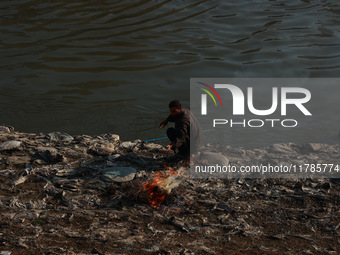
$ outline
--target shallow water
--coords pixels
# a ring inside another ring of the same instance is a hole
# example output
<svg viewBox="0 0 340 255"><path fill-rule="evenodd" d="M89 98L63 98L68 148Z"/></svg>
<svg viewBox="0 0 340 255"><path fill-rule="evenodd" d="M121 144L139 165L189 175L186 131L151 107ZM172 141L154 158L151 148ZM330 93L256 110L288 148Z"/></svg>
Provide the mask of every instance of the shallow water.
<svg viewBox="0 0 340 255"><path fill-rule="evenodd" d="M12 125L18 130L28 132L40 132L61 131L73 134L85 134L118 133L124 140L164 137L164 130L158 130L158 123L168 115L167 103L173 99L180 99L185 106L189 106L189 77L338 77L340 66L340 4L336 1L291 0L217 1L187 1L183 0L171 1L65 1L20 0L22 1L0 1L0 52L1 56L0 71L0 119L2 123ZM338 127L332 127L329 138L333 141L337 140Z"/></svg>

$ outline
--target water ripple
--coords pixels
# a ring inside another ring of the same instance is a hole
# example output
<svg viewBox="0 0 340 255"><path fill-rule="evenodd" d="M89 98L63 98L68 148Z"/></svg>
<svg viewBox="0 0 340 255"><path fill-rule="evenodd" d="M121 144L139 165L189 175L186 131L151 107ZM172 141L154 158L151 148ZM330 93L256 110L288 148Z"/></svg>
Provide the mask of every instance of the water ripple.
<svg viewBox="0 0 340 255"><path fill-rule="evenodd" d="M66 123L75 114L89 106L101 109L84 113L88 119L95 119L93 130L99 130L101 119L126 112L132 114L125 119L129 124L156 106L155 114L164 114L160 106L171 99L181 97L182 102L188 102L188 82L191 77L337 77L339 72L340 4L336 0L318 1L311 0L291 1L282 0L226 1L200 0L185 1L177 0L96 1L68 0L47 1L39 0L0 1L0 46L1 62L0 66L1 80L0 87L2 107L10 110L1 112L0 117L4 123L20 127L37 126L30 118L38 118L37 123L51 126L62 123L62 127L72 127ZM125 124L124 129L116 132L132 135L136 131ZM41 109L55 113L55 121L51 121L47 114L41 114ZM121 104L116 100L131 100L137 105ZM66 104L81 105L74 110ZM54 109L61 109L67 113L62 114ZM108 120L110 127L118 127Z"/></svg>

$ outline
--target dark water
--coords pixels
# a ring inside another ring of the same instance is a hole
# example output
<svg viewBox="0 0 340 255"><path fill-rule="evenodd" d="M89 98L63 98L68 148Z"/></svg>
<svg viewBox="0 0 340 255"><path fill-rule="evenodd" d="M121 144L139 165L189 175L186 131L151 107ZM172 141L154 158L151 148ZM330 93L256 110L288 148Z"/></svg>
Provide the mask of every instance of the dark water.
<svg viewBox="0 0 340 255"><path fill-rule="evenodd" d="M0 1L0 108L0 122L14 126L17 130L31 132L63 131L72 134L85 134L118 133L124 139L164 137L164 131L157 128L159 122L168 115L167 103L176 98L189 106L189 77L339 77L340 65L340 4L335 0L315 1L307 0L199 1L194 0L122 1L77 1L55 0L7 1Z"/></svg>

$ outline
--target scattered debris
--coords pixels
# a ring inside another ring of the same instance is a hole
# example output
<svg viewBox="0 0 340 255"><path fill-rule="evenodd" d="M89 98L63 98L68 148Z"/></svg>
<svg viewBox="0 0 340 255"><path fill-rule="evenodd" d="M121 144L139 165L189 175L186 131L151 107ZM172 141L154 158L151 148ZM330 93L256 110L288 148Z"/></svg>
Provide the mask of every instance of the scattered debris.
<svg viewBox="0 0 340 255"><path fill-rule="evenodd" d="M0 144L0 151L11 150L13 150L19 148L21 145L21 141L6 141L8 142L4 142Z"/></svg>
<svg viewBox="0 0 340 255"><path fill-rule="evenodd" d="M218 153L203 151L200 155L200 161L205 163L208 165L214 163L214 164L218 164L222 166L227 166L229 163L229 161L227 157Z"/></svg>
<svg viewBox="0 0 340 255"><path fill-rule="evenodd" d="M186 160L163 154L164 149L161 145L119 141L119 136L110 134L93 137L84 135L71 138L61 133L50 133L47 140L43 134L27 134L0 127L0 246L1 254L98 254L226 254L278 254L340 254L340 206L340 179L249 179L245 178L235 179L190 179ZM208 145L200 157L200 161L220 160L221 164L250 165L292 163L297 164L322 162L327 163L338 162L340 154L340 145L314 144L300 145L289 143L250 150L226 146Z"/></svg>
<svg viewBox="0 0 340 255"><path fill-rule="evenodd" d="M52 141L72 141L74 138L68 134L67 133L53 132L54 133L50 133L46 135L46 138Z"/></svg>
<svg viewBox="0 0 340 255"><path fill-rule="evenodd" d="M130 181L134 179L136 175L136 171L134 168L130 167L110 167L103 170L102 171L103 176L109 181L120 182L126 182Z"/></svg>
<svg viewBox="0 0 340 255"><path fill-rule="evenodd" d="M135 146L136 146L137 143L135 143L127 141L128 142L123 142L118 146L122 149L131 149Z"/></svg>
<svg viewBox="0 0 340 255"><path fill-rule="evenodd" d="M0 126L0 133L8 133L8 134L14 131L14 128L10 126Z"/></svg>

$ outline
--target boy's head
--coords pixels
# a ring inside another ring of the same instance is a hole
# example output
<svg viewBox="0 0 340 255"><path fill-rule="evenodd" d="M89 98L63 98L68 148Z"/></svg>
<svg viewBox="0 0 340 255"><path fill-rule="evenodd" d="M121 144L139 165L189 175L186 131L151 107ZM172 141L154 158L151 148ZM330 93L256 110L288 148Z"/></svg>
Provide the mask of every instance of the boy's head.
<svg viewBox="0 0 340 255"><path fill-rule="evenodd" d="M179 114L182 110L182 106L179 100L174 100L169 103L169 105L170 115L175 116Z"/></svg>

